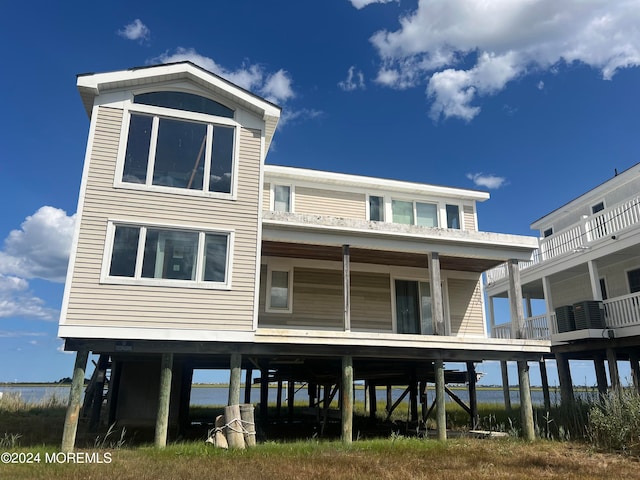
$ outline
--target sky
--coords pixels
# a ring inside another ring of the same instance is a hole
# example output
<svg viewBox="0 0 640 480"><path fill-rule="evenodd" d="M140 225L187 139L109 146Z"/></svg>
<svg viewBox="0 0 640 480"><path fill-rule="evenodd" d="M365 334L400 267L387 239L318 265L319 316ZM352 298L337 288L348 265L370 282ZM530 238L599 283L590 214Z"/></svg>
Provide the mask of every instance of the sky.
<svg viewBox="0 0 640 480"><path fill-rule="evenodd" d="M390 178L489 191L491 199L477 206L480 230L534 236L529 223L638 162L640 94L640 0L349 0L252 2L248 0L182 1L51 2L38 0L5 4L0 19L0 51L3 61L0 89L3 109L0 160L0 195L3 205L0 216L0 381L54 381L72 374L74 355L63 352L57 328L89 124L76 87L76 74L109 71L188 59L282 106L283 115L266 163ZM594 384L593 365L585 362L571 362L574 383ZM499 367L491 363L478 366L485 384L500 383ZM531 365L532 384L540 383L536 365ZM549 365L550 383L558 385L554 367ZM509 375L516 380L515 364Z"/></svg>

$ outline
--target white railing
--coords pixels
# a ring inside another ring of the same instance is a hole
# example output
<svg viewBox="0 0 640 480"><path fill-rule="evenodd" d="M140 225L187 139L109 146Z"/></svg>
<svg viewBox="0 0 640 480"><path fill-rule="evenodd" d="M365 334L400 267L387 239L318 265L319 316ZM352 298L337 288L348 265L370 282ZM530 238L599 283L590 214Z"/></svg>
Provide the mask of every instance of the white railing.
<svg viewBox="0 0 640 480"><path fill-rule="evenodd" d="M603 302L605 311L605 323L608 328L616 328L634 325L640 325L640 292L631 294L606 300Z"/></svg>
<svg viewBox="0 0 640 480"><path fill-rule="evenodd" d="M546 314L525 318L525 339L542 340L546 340L550 338L550 331L549 324L555 324L555 316L552 314L551 322L549 322L549 316ZM507 339L513 338L512 334L511 323L505 323L494 326L492 334L492 338Z"/></svg>
<svg viewBox="0 0 640 480"><path fill-rule="evenodd" d="M640 196L631 200L606 209L548 237L540 240L540 248L534 251L532 261L520 262L518 267L522 270L562 255L581 251L588 248L590 242L611 236L634 225L640 224ZM486 272L488 284L507 278L506 265L500 265Z"/></svg>

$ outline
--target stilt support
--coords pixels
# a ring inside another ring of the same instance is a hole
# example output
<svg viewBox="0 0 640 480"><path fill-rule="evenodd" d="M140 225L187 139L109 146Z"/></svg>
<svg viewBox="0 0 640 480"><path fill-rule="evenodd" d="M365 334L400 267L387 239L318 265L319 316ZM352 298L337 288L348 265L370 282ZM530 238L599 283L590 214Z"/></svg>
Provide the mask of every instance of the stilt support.
<svg viewBox="0 0 640 480"><path fill-rule="evenodd" d="M230 376L228 398L228 405L236 405L240 404L241 369L242 357L240 353L232 353L230 360Z"/></svg>
<svg viewBox="0 0 640 480"><path fill-rule="evenodd" d="M75 444L80 411L82 392L84 384L85 372L88 356L88 350L82 350L77 352L75 361L69 400L65 420L61 448L62 452L72 452Z"/></svg>
<svg viewBox="0 0 640 480"><path fill-rule="evenodd" d="M528 441L535 441L535 434L530 386L529 369L528 363L525 361L517 361L519 381L520 401L521 420L524 439Z"/></svg>
<svg viewBox="0 0 640 480"><path fill-rule="evenodd" d="M436 397L436 409L437 437L439 441L446 441L447 435L445 401L445 386L444 361L439 359L435 361L435 375Z"/></svg>
<svg viewBox="0 0 640 480"><path fill-rule="evenodd" d="M172 377L173 357L173 353L164 353L161 360L160 381L158 401L158 407L156 420L155 439L155 446L159 448L165 448L167 441L169 418L170 397Z"/></svg>
<svg viewBox="0 0 640 480"><path fill-rule="evenodd" d="M341 400L342 416L342 442L346 444L351 444L353 440L353 360L351 356L342 356L342 385Z"/></svg>

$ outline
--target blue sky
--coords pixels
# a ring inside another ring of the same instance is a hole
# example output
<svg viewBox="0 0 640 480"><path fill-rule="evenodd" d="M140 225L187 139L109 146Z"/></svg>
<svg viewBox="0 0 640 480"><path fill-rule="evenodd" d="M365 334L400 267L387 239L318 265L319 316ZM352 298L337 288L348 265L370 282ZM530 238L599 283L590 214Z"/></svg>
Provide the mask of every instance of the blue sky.
<svg viewBox="0 0 640 480"><path fill-rule="evenodd" d="M59 351L63 342L55 337L89 123L75 86L75 75L188 59L282 105L283 118L266 162L491 191L491 199L478 207L481 230L531 235L528 224L574 197L638 162L638 113L640 109L640 0L513 0L385 1L357 0L252 2L247 0L200 2L179 2L14 2L4 7L0 22L0 42L3 61L0 89L4 94L0 162L0 188L3 204L0 227L0 381L50 381L71 375L73 356ZM591 364L573 365L574 381L592 383L593 373ZM482 365L477 370L487 372L484 383L499 383L496 365ZM536 383L536 367L532 367L532 383Z"/></svg>

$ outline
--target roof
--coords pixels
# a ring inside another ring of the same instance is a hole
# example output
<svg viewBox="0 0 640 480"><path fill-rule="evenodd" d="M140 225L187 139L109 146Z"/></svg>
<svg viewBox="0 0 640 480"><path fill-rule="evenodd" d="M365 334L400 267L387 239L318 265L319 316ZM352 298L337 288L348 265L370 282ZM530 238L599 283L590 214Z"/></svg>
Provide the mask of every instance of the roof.
<svg viewBox="0 0 640 480"><path fill-rule="evenodd" d="M491 197L488 192L422 183L367 176L285 166L275 165L265 165L265 178L271 177L310 182L316 184L325 184L331 186L344 186L364 189L368 191L379 190L410 194L433 195L477 201L483 202Z"/></svg>
<svg viewBox="0 0 640 480"><path fill-rule="evenodd" d="M531 223L530 228L534 229L539 229L542 224L546 224L552 221L556 217L564 215L567 210L578 207L586 203L590 203L594 199L602 197L605 192L612 190L632 180L640 175L640 162L619 173L616 169L615 176L605 181L581 195L555 209Z"/></svg>
<svg viewBox="0 0 640 480"><path fill-rule="evenodd" d="M225 98L247 110L256 114L265 121L265 129L266 144L268 148L276 128L281 112L281 107L245 89L234 84L218 75L188 61L131 68L130 69L100 73L86 73L77 75L77 84L84 106L90 116L96 97L106 92L162 83L173 82L187 79L207 90L211 91L221 97Z"/></svg>

